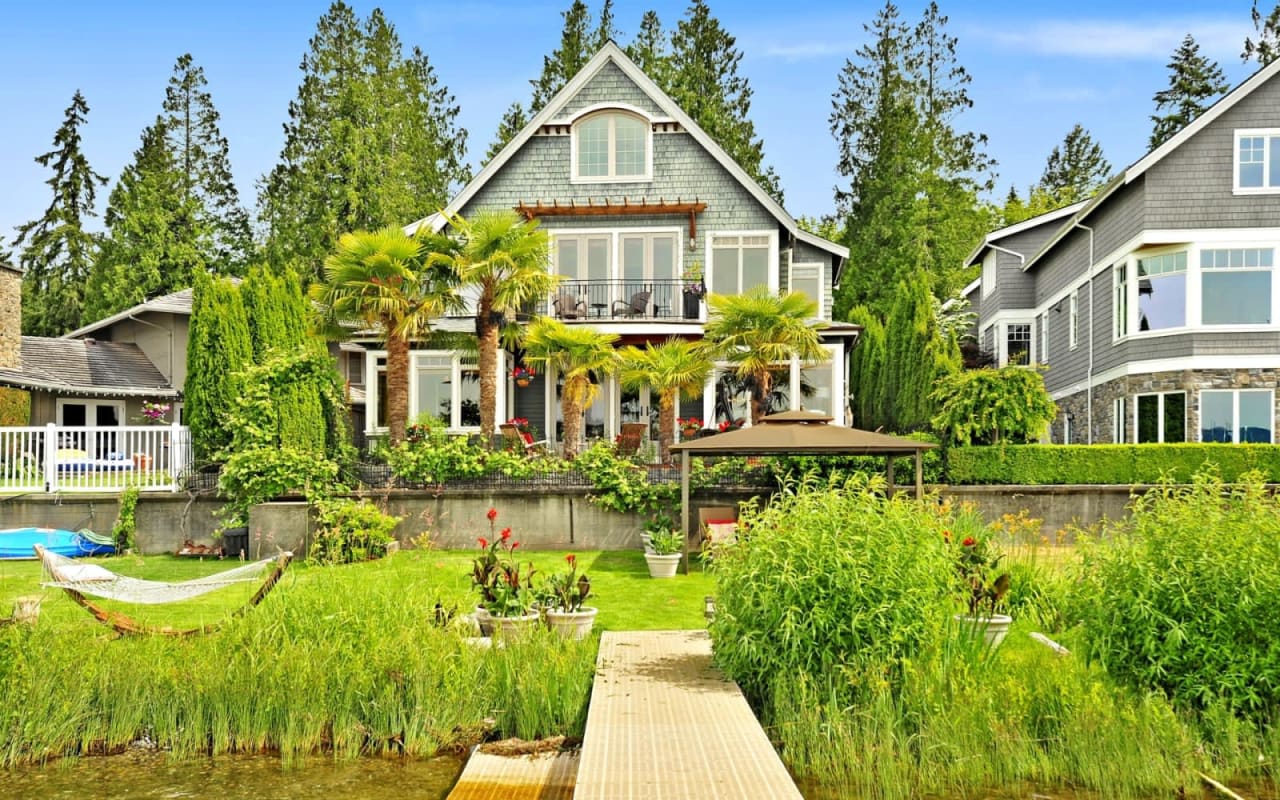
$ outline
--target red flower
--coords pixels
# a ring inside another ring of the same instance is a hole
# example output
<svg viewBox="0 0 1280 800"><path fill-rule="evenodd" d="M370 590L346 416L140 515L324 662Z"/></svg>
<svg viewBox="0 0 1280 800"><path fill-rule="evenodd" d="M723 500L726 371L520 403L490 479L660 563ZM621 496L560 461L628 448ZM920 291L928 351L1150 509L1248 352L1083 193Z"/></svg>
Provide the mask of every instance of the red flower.
<svg viewBox="0 0 1280 800"><path fill-rule="evenodd" d="M951 542L951 532L948 530L944 530L942 533L945 542Z"/></svg>
<svg viewBox="0 0 1280 800"><path fill-rule="evenodd" d="M490 522L496 521L497 513L496 508L490 508L487 513L487 517Z"/></svg>
<svg viewBox="0 0 1280 800"><path fill-rule="evenodd" d="M501 538L504 542L508 540L511 536L512 532L510 527L502 529L500 534Z"/></svg>
<svg viewBox="0 0 1280 800"><path fill-rule="evenodd" d="M976 545L976 540L972 537L966 537L962 542L962 547L971 547Z"/></svg>
<svg viewBox="0 0 1280 800"><path fill-rule="evenodd" d="M478 537L478 543L482 549L487 549L489 545L487 539L483 537Z"/></svg>
<svg viewBox="0 0 1280 800"><path fill-rule="evenodd" d="M510 549L513 551L517 548L518 548L520 544L518 541L514 542L510 545Z"/></svg>
<svg viewBox="0 0 1280 800"><path fill-rule="evenodd" d="M576 556L573 554L567 554L565 557L566 562L572 567L576 566Z"/></svg>

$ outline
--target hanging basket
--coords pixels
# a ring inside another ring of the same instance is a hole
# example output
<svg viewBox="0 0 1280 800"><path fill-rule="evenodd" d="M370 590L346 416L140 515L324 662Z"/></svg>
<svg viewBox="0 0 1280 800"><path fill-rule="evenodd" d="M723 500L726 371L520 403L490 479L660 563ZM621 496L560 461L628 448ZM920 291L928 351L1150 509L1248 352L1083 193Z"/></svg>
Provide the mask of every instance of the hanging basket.
<svg viewBox="0 0 1280 800"><path fill-rule="evenodd" d="M515 382L517 386L521 388L525 388L529 386L531 382L529 378L517 378Z"/></svg>

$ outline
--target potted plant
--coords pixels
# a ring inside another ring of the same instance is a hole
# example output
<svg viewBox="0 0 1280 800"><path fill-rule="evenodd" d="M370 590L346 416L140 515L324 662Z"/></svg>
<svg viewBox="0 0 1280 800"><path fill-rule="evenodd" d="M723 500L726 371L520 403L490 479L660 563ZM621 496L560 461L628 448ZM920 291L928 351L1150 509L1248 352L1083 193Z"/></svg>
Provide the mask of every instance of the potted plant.
<svg viewBox="0 0 1280 800"><path fill-rule="evenodd" d="M650 532L649 542L652 552L646 551L645 556L651 578L673 578L676 574L682 557L683 543L681 534L670 528L663 530Z"/></svg>
<svg viewBox="0 0 1280 800"><path fill-rule="evenodd" d="M689 263L682 274L683 290L683 316L687 319L697 319L699 316L701 300L706 293L706 287L704 281L704 272L701 262L694 261Z"/></svg>
<svg viewBox="0 0 1280 800"><path fill-rule="evenodd" d="M963 599L967 607L967 613L954 615L962 628L975 638L980 632L987 647L994 648L1000 644L1007 634L1013 618L998 612L1008 591L1010 583L1009 573L999 570L1003 554L995 551L984 537L971 535L962 538L956 553L956 561ZM950 542L950 535L947 531L944 535Z"/></svg>
<svg viewBox="0 0 1280 800"><path fill-rule="evenodd" d="M548 626L565 638L583 639L591 632L597 612L596 608L582 605L591 592L590 580L586 573L577 573L576 557L573 553L564 556L569 569L551 576L547 582L548 603L545 610Z"/></svg>
<svg viewBox="0 0 1280 800"><path fill-rule="evenodd" d="M678 418L677 423L683 439L690 439L695 438L703 426L703 421L697 417L690 417L688 418Z"/></svg>
<svg viewBox="0 0 1280 800"><path fill-rule="evenodd" d="M481 608L477 609L476 615L482 634L496 634L509 637L529 629L537 623L539 615L533 608L534 592L531 581L535 571L530 562L522 567L514 555L520 543L513 540L510 527L501 530L492 541L484 537L477 539L482 552L473 562L472 580L481 597ZM496 525L497 511L492 507L486 514L492 531Z"/></svg>
<svg viewBox="0 0 1280 800"><path fill-rule="evenodd" d="M512 370L511 375L517 385L522 388L529 386L531 381L536 377L536 373L532 368L522 365L517 365Z"/></svg>

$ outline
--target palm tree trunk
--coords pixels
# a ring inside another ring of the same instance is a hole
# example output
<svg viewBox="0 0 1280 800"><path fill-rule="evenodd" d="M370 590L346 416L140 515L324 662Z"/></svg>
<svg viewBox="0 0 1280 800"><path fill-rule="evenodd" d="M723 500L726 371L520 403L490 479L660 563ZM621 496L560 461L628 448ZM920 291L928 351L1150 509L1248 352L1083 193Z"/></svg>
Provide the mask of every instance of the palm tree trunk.
<svg viewBox="0 0 1280 800"><path fill-rule="evenodd" d="M582 431L583 411L578 400L579 392L576 386L572 386L567 381L563 388L562 401L563 431L563 456L567 461L575 458L577 454ZM575 378L570 381L580 380Z"/></svg>
<svg viewBox="0 0 1280 800"><path fill-rule="evenodd" d="M659 406L659 438L660 448L659 453L660 463L667 465L670 461L670 448L674 441L675 425L675 408L674 397L676 393L673 389L660 393Z"/></svg>
<svg viewBox="0 0 1280 800"><path fill-rule="evenodd" d="M499 329L492 321L492 303L485 292L478 302L480 399L481 422L480 429L482 439L486 446L492 446L495 436L497 368L499 341Z"/></svg>
<svg viewBox="0 0 1280 800"><path fill-rule="evenodd" d="M758 424L760 419L766 414L768 400L772 390L772 376L768 369L755 374L755 387L751 398L752 425Z"/></svg>
<svg viewBox="0 0 1280 800"><path fill-rule="evenodd" d="M409 342L403 337L389 333L386 343L387 349L386 391L387 421L391 445L397 444L405 438L408 419L408 396Z"/></svg>

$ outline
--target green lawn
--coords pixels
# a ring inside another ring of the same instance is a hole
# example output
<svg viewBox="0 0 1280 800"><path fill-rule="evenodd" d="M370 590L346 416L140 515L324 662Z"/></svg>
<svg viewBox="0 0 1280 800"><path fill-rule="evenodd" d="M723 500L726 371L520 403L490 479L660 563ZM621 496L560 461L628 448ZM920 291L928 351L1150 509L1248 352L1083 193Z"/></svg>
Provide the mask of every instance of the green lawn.
<svg viewBox="0 0 1280 800"><path fill-rule="evenodd" d="M626 630L651 629L695 629L705 627L704 598L714 593L714 581L696 559L689 575L680 574L674 579L650 579L642 554L637 551L575 551L580 569L591 577L593 590L588 604L600 608L597 629ZM470 565L476 551L408 550L379 561L339 567L315 567L296 561L275 591L286 602L292 585L319 581L330 582L336 589L368 580L383 590L400 593L408 602L434 606L434 602L464 611L474 608L476 595L470 586ZM145 623L182 628L215 622L243 604L256 588L256 584L242 584L215 591L192 601L154 606L135 606L103 600L100 605L126 613ZM60 590L40 587L40 565L34 561L0 561L0 615L8 614L17 596L42 595L41 624L96 625L86 612L75 606ZM131 556L83 560L125 575L165 581L180 581L230 568L234 561L204 560L158 555L145 557ZM537 571L535 582L563 568L565 551L525 552Z"/></svg>

